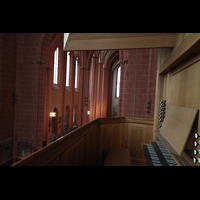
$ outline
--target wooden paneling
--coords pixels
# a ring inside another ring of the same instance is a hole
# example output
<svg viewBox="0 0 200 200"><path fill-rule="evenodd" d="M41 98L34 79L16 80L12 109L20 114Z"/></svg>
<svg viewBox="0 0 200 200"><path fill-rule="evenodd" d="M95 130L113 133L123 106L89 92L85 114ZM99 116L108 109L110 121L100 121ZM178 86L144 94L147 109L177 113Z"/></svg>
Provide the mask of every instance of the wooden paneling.
<svg viewBox="0 0 200 200"><path fill-rule="evenodd" d="M153 126L149 126L148 128L146 125L146 135L144 135L144 143L149 144L150 144L150 143L153 139Z"/></svg>
<svg viewBox="0 0 200 200"><path fill-rule="evenodd" d="M193 64L189 66L191 67L186 68L173 76L172 77L172 81L171 83L173 86L171 90L172 95L171 96L171 103L172 105L176 105L188 107L196 108L200 109L200 91L199 93L200 79L199 77L200 73L200 62L196 62Z"/></svg>
<svg viewBox="0 0 200 200"><path fill-rule="evenodd" d="M101 163L103 164L109 152L110 148L123 148L124 146L125 125L124 123L118 123L116 124L105 124L99 125L100 135L100 151Z"/></svg>
<svg viewBox="0 0 200 200"><path fill-rule="evenodd" d="M160 132L162 135L173 148L175 151L170 153L173 153L179 156L181 156L182 152L183 151L187 141L188 141L189 136L197 114L197 109L185 107L169 105L166 115L166 116L162 125Z"/></svg>
<svg viewBox="0 0 200 200"><path fill-rule="evenodd" d="M199 91L200 81L199 77L200 71L200 52L199 54L200 46L200 33L178 33L176 39L175 46L172 50L171 54L163 63L159 62L158 63L157 83L156 90L155 115L154 131L157 131L158 122L159 118L159 102L162 98L167 100L167 106L172 105L193 108L200 109L200 95ZM192 158L197 156L193 155L193 152L189 154L186 154L186 151L181 154L186 158L188 162L192 163ZM200 133L200 120L198 114L197 119L197 125L193 130ZM160 55L158 61L162 59L164 52L159 51ZM197 142L200 140L198 138ZM194 165L199 165L198 163ZM166 113L167 114L167 109Z"/></svg>
<svg viewBox="0 0 200 200"><path fill-rule="evenodd" d="M69 163L71 163L70 156L73 155L73 150L72 150L74 147L76 150L74 150L75 152L79 147L76 147L76 146L73 147L71 146L76 145L76 143L78 143L84 138L85 141L85 136L89 133L94 130L95 127L96 128L98 124L98 119L92 121L87 124L58 139L59 139L22 160L14 164L13 166L46 166L46 165L53 165L54 163L56 166L58 163L56 162L57 161L57 157L59 157L62 153L63 155L62 158L65 158L63 153L64 151L66 154L66 161L63 162L62 163L64 163L63 165L68 162L69 159ZM72 151L72 153L69 153L69 155L66 152L67 150ZM81 157L82 157L82 152L83 152L83 157L85 149L81 152ZM61 160L58 162L61 163ZM72 149L69 148L72 147ZM81 163L80 161L79 163ZM84 146L85 147L85 145Z"/></svg>
<svg viewBox="0 0 200 200"><path fill-rule="evenodd" d="M104 162L108 153L111 148L128 148L130 152L132 159L143 161L144 157L142 151L142 143L150 143L150 140L152 140L153 130L153 119L131 118L119 117L121 118L104 118L96 119L89 123L75 130L68 135L64 136L56 141L36 152L24 159L13 165L14 166L98 166L103 165Z"/></svg>
<svg viewBox="0 0 200 200"><path fill-rule="evenodd" d="M47 166L60 166L60 155L54 159L49 163L48 162Z"/></svg>
<svg viewBox="0 0 200 200"><path fill-rule="evenodd" d="M125 120L126 123L133 123L140 124L153 125L154 124L154 120L153 119L145 118L140 118L126 117Z"/></svg>
<svg viewBox="0 0 200 200"><path fill-rule="evenodd" d="M179 64L194 54L198 52L199 52L200 40L200 33L192 33L186 37L178 47L173 49L171 54L166 60L160 67L159 70L159 74L162 75L163 75L170 71L173 71L177 66Z"/></svg>
<svg viewBox="0 0 200 200"><path fill-rule="evenodd" d="M176 40L174 48L177 48L180 44L181 46L181 43L192 33L176 33Z"/></svg>
<svg viewBox="0 0 200 200"><path fill-rule="evenodd" d="M111 148L111 150L110 150L108 155L104 163L104 166L131 166L130 154L128 149L116 148Z"/></svg>
<svg viewBox="0 0 200 200"><path fill-rule="evenodd" d="M154 48L173 47L175 43L175 37L176 37L174 33L65 33L64 36L64 51L68 51L89 50L95 50L124 49L145 48Z"/></svg>
<svg viewBox="0 0 200 200"><path fill-rule="evenodd" d="M143 152L142 143L150 144L150 141L153 140L153 124L151 125L128 123L127 124L126 139L127 143L125 144L125 148L128 148L130 152L130 155L132 159L137 159L141 160L141 159L145 160L145 158Z"/></svg>
<svg viewBox="0 0 200 200"><path fill-rule="evenodd" d="M69 36L69 40L82 40L101 39L99 40L104 39L121 38L125 38L138 37L146 37L153 36L170 35L176 35L173 33L66 33L68 37L65 38L68 38Z"/></svg>
<svg viewBox="0 0 200 200"><path fill-rule="evenodd" d="M69 148L61 154L61 166L83 166L84 164L84 147L85 137L82 137L82 138Z"/></svg>
<svg viewBox="0 0 200 200"><path fill-rule="evenodd" d="M98 164L98 153L97 153L99 149L98 137L97 126L93 129L93 130L88 133L87 133L85 141L85 165L88 166L97 166Z"/></svg>
<svg viewBox="0 0 200 200"><path fill-rule="evenodd" d="M144 136L144 131L143 127L138 126L134 124L128 124L128 131L127 136L128 140L127 147L128 148L130 152L130 156L136 158L144 158L142 147L142 144Z"/></svg>
<svg viewBox="0 0 200 200"><path fill-rule="evenodd" d="M121 123L125 123L125 117L109 117L107 118L98 118L98 124L102 125L103 124L108 124Z"/></svg>

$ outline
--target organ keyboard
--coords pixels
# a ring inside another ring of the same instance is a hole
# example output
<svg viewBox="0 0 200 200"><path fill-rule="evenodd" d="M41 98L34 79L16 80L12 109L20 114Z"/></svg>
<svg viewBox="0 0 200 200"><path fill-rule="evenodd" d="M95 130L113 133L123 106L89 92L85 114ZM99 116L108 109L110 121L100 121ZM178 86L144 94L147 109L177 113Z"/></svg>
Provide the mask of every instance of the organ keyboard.
<svg viewBox="0 0 200 200"><path fill-rule="evenodd" d="M200 139L199 141L200 134L194 133L197 132L197 125L198 119L197 117L198 109L177 106L169 105L166 114L165 118L163 122L159 127L158 132L156 130L155 132L161 142L155 141L151 142L151 144L143 144L143 148L146 161L148 166L175 166L180 165L187 166L200 164L200 158L198 154L199 150L195 149L200 146ZM198 138L198 142L193 140Z"/></svg>
<svg viewBox="0 0 200 200"><path fill-rule="evenodd" d="M143 144L143 148L145 157L146 158L147 166L177 166L176 162L174 160L168 152L164 146L161 142L155 141L156 142L151 142L152 145L148 144Z"/></svg>

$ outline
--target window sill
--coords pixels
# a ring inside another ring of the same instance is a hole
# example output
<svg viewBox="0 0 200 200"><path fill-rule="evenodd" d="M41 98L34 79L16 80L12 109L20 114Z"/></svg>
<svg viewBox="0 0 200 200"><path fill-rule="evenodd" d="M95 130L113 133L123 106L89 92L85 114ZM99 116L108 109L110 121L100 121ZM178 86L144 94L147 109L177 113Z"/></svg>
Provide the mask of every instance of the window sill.
<svg viewBox="0 0 200 200"><path fill-rule="evenodd" d="M80 91L76 88L75 87L75 92L79 92Z"/></svg>
<svg viewBox="0 0 200 200"><path fill-rule="evenodd" d="M66 87L66 91L71 91L71 88L67 86Z"/></svg>
<svg viewBox="0 0 200 200"><path fill-rule="evenodd" d="M60 89L60 88L57 84L53 84L53 89L61 90Z"/></svg>

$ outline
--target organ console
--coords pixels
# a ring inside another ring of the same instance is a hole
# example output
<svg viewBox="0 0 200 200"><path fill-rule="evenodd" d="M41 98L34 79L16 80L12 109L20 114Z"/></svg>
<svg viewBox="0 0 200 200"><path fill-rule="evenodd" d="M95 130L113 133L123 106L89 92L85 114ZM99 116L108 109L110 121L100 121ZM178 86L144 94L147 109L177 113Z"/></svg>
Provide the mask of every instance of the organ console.
<svg viewBox="0 0 200 200"><path fill-rule="evenodd" d="M197 155L200 154L200 148L197 150L198 149L194 149L194 156L195 156L199 156ZM200 162L200 157L197 158L195 157L193 158L193 162L194 164L198 162L199 164ZM194 148L199 147L200 143L200 139L197 143L197 141L194 141L194 147L196 147ZM199 134L197 133L194 134L194 138L197 139L200 137L200 131Z"/></svg>
<svg viewBox="0 0 200 200"><path fill-rule="evenodd" d="M193 162L195 163L199 162L197 163L200 163L200 158L196 159L197 158L193 158Z"/></svg>
<svg viewBox="0 0 200 200"><path fill-rule="evenodd" d="M197 147L198 145L197 141L194 141L194 146Z"/></svg>
<svg viewBox="0 0 200 200"><path fill-rule="evenodd" d="M200 135L199 136L200 133L198 134L199 133L195 133L195 139L197 139Z"/></svg>
<svg viewBox="0 0 200 200"><path fill-rule="evenodd" d="M192 130L195 127L194 124L197 117L198 109L175 106L169 105L165 116L164 118L161 112L160 112L158 129L158 133L156 130L155 132L158 137L160 141L151 141L151 144L143 144L143 149L147 164L147 166L175 166L179 165L183 166L198 165L200 164L200 134L196 133L196 131ZM165 108L166 104L166 100L161 100L160 104L161 108ZM191 152L188 155L187 152Z"/></svg>
<svg viewBox="0 0 200 200"><path fill-rule="evenodd" d="M158 128L158 131L160 131L161 126L162 128L162 123L164 121L165 115L166 111L165 113L166 107L166 100L161 100L160 102L160 106L159 119L159 123L160 123L161 123L161 124L159 124Z"/></svg>
<svg viewBox="0 0 200 200"><path fill-rule="evenodd" d="M199 152L195 149L194 151L194 155L197 155L198 153Z"/></svg>
<svg viewBox="0 0 200 200"><path fill-rule="evenodd" d="M167 109L165 107L161 107L160 110L161 111L165 111Z"/></svg>
<svg viewBox="0 0 200 200"><path fill-rule="evenodd" d="M197 159L195 158L193 158L193 162L196 163L197 161Z"/></svg>

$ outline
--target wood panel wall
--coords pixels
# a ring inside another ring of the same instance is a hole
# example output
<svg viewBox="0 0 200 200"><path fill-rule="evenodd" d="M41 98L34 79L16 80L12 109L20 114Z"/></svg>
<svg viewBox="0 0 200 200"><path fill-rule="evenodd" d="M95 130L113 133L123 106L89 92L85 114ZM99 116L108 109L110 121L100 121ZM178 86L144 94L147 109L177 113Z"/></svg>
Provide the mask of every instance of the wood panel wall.
<svg viewBox="0 0 200 200"><path fill-rule="evenodd" d="M102 118L96 119L89 123L79 128L49 145L31 155L15 164L12 166L102 166L111 147L115 147L124 148L128 148L130 152L131 159L136 160L145 161L142 148L142 143L149 143L153 138L153 119L131 118L120 117L118 118Z"/></svg>
<svg viewBox="0 0 200 200"><path fill-rule="evenodd" d="M99 125L100 135L100 159L101 157L100 163L103 164L109 152L110 148L124 148L124 144L125 128L125 123L118 123L114 124L103 124Z"/></svg>
<svg viewBox="0 0 200 200"><path fill-rule="evenodd" d="M156 95L155 111L154 120L154 131L158 131L159 109L159 103L161 99L167 100L166 105L173 105L193 108L200 109L200 94L199 89L200 85L200 81L199 77L200 73L200 55L199 51L200 47L199 40L196 38L200 38L200 34L186 33L177 33L176 38L175 47L170 50L163 50L163 49L159 51L157 80ZM199 115L198 115L195 123L195 127L193 127L193 132L200 132L200 124ZM185 155L190 163L192 163L192 158L194 157L198 158L200 156L194 156L193 149L191 152L187 151ZM155 135L154 134L154 138L157 139ZM198 150L199 147L195 148Z"/></svg>
<svg viewBox="0 0 200 200"><path fill-rule="evenodd" d="M149 119L147 120L140 119L138 118L137 120L133 118L127 118L125 138L125 148L128 148L130 153L131 159L133 161L140 161L145 162L145 157L143 151L142 145L143 143L148 144L150 144L153 139L153 120Z"/></svg>

